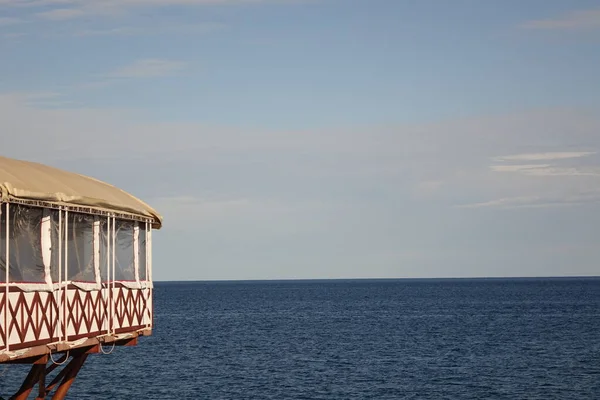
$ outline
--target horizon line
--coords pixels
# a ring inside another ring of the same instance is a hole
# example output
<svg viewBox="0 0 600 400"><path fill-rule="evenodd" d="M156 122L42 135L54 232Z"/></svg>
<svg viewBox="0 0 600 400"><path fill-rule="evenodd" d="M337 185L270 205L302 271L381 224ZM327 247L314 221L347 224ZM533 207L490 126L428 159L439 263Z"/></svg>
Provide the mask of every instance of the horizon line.
<svg viewBox="0 0 600 400"><path fill-rule="evenodd" d="M394 281L451 280L541 280L586 279L600 279L600 275L564 275L562 276L493 276L489 277L485 276L461 277L416 277L394 278L283 278L261 279L213 279L165 280L154 280L154 283L224 283L228 282L232 283L257 282L306 282L329 281Z"/></svg>

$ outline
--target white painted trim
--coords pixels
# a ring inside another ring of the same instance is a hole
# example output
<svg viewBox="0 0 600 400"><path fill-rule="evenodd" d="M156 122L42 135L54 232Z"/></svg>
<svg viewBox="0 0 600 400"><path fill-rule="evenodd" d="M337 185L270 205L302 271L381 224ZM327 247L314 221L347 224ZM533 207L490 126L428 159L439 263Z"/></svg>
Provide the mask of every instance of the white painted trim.
<svg viewBox="0 0 600 400"><path fill-rule="evenodd" d="M105 304L109 304L108 309L105 308L105 314L106 318L104 318L103 323L103 330L110 332L111 311L112 311L111 299L112 297L110 287L110 283L108 283L106 289L102 291L103 300L107 300L106 301ZM111 218L107 216L106 241L106 276L107 282L110 282L110 251L111 247L110 236L110 226ZM104 293L108 293L108 298L106 299L104 297Z"/></svg>
<svg viewBox="0 0 600 400"><path fill-rule="evenodd" d="M67 341L68 329L68 302L66 281L68 280L68 247L69 225L69 221L68 219L69 215L69 211L65 209L65 225L64 246L65 250L64 259L64 282L62 282L64 287L65 296L65 300L63 305L64 309L64 336L63 340Z"/></svg>
<svg viewBox="0 0 600 400"><path fill-rule="evenodd" d="M56 298L58 310L58 316L56 337L61 338L61 332L60 330L63 325L62 322L63 317L62 296L63 292L62 277L62 258L63 248L62 244L63 236L62 232L63 230L62 209L59 210L58 237L58 277L58 297Z"/></svg>
<svg viewBox="0 0 600 400"><path fill-rule="evenodd" d="M5 232L6 236L5 251L5 269L6 267L5 276L5 288L4 311L5 321L4 328L5 334L4 343L5 347L5 351L9 351L10 332L9 325L9 320L8 316L9 312L9 280L10 276L9 272L10 268L10 245L9 247L10 239L10 218L9 205L10 204L6 203L6 217L5 219L6 223Z"/></svg>
<svg viewBox="0 0 600 400"><path fill-rule="evenodd" d="M65 283L68 285L72 285L78 288L79 289L86 291L99 291L100 287L95 283L91 282L84 282L70 281Z"/></svg>
<svg viewBox="0 0 600 400"><path fill-rule="evenodd" d="M140 289L142 288L140 283L139 282L131 281L115 281L115 285L117 283L122 286L128 289Z"/></svg>
<svg viewBox="0 0 600 400"><path fill-rule="evenodd" d="M152 229L149 229L147 236L147 245L146 243L148 253L147 260L147 280L149 281L153 281L152 272Z"/></svg>
<svg viewBox="0 0 600 400"><path fill-rule="evenodd" d="M100 222L98 217L95 217L93 224L93 257L94 271L96 284L100 290L101 287L100 259Z"/></svg>
<svg viewBox="0 0 600 400"><path fill-rule="evenodd" d="M113 294L115 289L115 282L114 277L115 279L116 257L116 250L115 252L116 244L116 221L114 217L111 217L112 221L112 238L111 236L112 244L112 278L111 283L112 281L111 290L111 320L110 333L114 333L115 325L116 327L115 320L116 316L115 307L115 299Z"/></svg>
<svg viewBox="0 0 600 400"><path fill-rule="evenodd" d="M136 220L134 223L133 240L133 249L134 255L133 259L134 263L134 267L135 281L139 283L140 282L139 275L139 269L138 271L139 265L139 224Z"/></svg>
<svg viewBox="0 0 600 400"><path fill-rule="evenodd" d="M148 239L149 235L148 233L151 229L151 225L147 222L146 221L145 228L146 233L145 240L146 240L145 247L145 281L147 282L151 281L149 275L149 267L148 269L149 261L149 250L148 243L149 243Z"/></svg>
<svg viewBox="0 0 600 400"><path fill-rule="evenodd" d="M42 257L44 268L45 283L52 289L51 265L52 253L51 232L52 228L50 210L44 208L41 224L41 247Z"/></svg>

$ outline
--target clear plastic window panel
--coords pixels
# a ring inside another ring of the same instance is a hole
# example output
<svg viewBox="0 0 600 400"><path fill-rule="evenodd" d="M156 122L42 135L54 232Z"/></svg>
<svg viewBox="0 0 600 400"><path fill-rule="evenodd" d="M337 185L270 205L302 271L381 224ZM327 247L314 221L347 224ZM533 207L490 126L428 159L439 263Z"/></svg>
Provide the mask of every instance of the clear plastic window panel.
<svg viewBox="0 0 600 400"><path fill-rule="evenodd" d="M140 281L147 281L146 268L146 236L147 238L146 229L146 223L139 223L139 233L138 242L139 250L138 248L139 277Z"/></svg>
<svg viewBox="0 0 600 400"><path fill-rule="evenodd" d="M94 216L85 214L68 213L68 225L66 225L67 247L65 253L67 256L67 280L83 282L95 282L94 259L93 249L94 250L93 230Z"/></svg>
<svg viewBox="0 0 600 400"><path fill-rule="evenodd" d="M44 268L41 247L41 222L43 214L43 210L39 208L30 207L14 204L9 205L9 226L10 224L9 243L10 259L8 263L9 267L10 282L27 283L41 283L45 282ZM6 267L6 219L7 215L6 210L7 205L3 203L0 226L2 227L0 235L0 281L5 281Z"/></svg>
<svg viewBox="0 0 600 400"><path fill-rule="evenodd" d="M115 275L114 280L119 281L135 281L134 260L134 248L133 244L134 224L132 221L116 220L116 229L115 252L116 263L115 268Z"/></svg>

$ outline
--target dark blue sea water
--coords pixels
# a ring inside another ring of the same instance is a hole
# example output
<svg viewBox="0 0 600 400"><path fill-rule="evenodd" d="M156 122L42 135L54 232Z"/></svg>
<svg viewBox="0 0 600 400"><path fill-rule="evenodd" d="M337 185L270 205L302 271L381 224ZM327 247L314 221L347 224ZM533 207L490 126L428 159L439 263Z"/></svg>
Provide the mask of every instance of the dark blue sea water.
<svg viewBox="0 0 600 400"><path fill-rule="evenodd" d="M463 279L457 280L396 280L158 283L155 290L155 329L152 337L141 340L138 347L119 348L111 355L91 355L69 394L73 399L600 399L600 279ZM16 376L26 372L12 366L0 378L0 395L6 396L17 387Z"/></svg>

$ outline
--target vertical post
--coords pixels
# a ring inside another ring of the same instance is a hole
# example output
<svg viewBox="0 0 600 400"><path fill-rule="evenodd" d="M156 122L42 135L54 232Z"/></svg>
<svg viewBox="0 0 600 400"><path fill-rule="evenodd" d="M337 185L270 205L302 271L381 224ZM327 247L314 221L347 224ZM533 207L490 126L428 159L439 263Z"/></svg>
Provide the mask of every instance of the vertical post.
<svg viewBox="0 0 600 400"><path fill-rule="evenodd" d="M9 280L10 276L9 272L10 268L10 244L9 246L10 238L10 220L9 203L5 203L6 215L5 221L6 225L5 230L6 237L5 250L5 297L4 307L5 327L4 331L5 335L5 348L7 352L9 349L9 341L10 337L9 332L9 320L8 316L9 310Z"/></svg>
<svg viewBox="0 0 600 400"><path fill-rule="evenodd" d="M98 287L101 291L101 284L100 261L100 222L97 216L96 218L95 216L93 224L93 260L95 280Z"/></svg>
<svg viewBox="0 0 600 400"><path fill-rule="evenodd" d="M147 281L151 280L149 278L148 264L149 256L149 249L148 245L149 241L149 228L150 224L146 221L145 226L145 233L146 231L145 240L146 240L145 247L145 254L146 252L145 263L144 267L145 269L145 280Z"/></svg>
<svg viewBox="0 0 600 400"><path fill-rule="evenodd" d="M110 278L110 263L111 235L110 236L111 228L111 218L107 216L106 241L106 274L107 286L103 289L107 295L107 303L109 306L107 311L105 307L105 313L106 329L107 333L110 333L110 322L112 319L111 311L112 309L111 303L112 295L111 297Z"/></svg>
<svg viewBox="0 0 600 400"><path fill-rule="evenodd" d="M149 261L149 235L148 235L150 223L147 220L145 223L145 266L144 264L145 271L145 279L146 283L145 286L145 290L148 292L146 302L146 310L144 310L144 315L147 319L146 327L149 328L151 325L151 318L152 287L147 283L150 279L149 278L148 265Z"/></svg>
<svg viewBox="0 0 600 400"><path fill-rule="evenodd" d="M148 268L148 273L147 278L149 281L153 281L152 274L152 230L151 226L148 232L147 242L148 256L147 260Z"/></svg>
<svg viewBox="0 0 600 400"><path fill-rule="evenodd" d="M57 298L58 313L57 330L58 328L57 336L60 341L61 334L60 330L63 327L62 322L63 315L62 317L62 296L63 292L62 281L62 269L63 271L62 262L63 240L63 230L62 211L62 207L57 211L59 212L58 231L58 274L59 294Z"/></svg>
<svg viewBox="0 0 600 400"><path fill-rule="evenodd" d="M150 304L149 309L150 307L149 314L150 318L149 319L149 326L153 325L153 291L152 263L152 227L149 223L149 228L147 232L147 239L146 237L147 243L146 245L147 249L147 280L151 283L149 286L149 294Z"/></svg>
<svg viewBox="0 0 600 400"><path fill-rule="evenodd" d="M2 217L4 203L0 201L0 231L1 233L2 226L1 215ZM1 322L3 323L2 324L6 325L6 308L3 309L5 320ZM6 332L4 332L3 341L4 345L6 345ZM8 283L6 281L5 286L5 290L7 286L8 288ZM8 300L5 293L5 304L7 300ZM5 268L8 269L7 266L6 264ZM6 328L3 330L6 331ZM2 250L1 248L0 251Z"/></svg>
<svg viewBox="0 0 600 400"><path fill-rule="evenodd" d="M51 232L52 228L50 211L48 209L44 209L40 228L41 230L41 242L42 260L44 267L44 275L45 281L48 286L49 290L53 290L52 286L51 267L52 249L51 236L52 238Z"/></svg>
<svg viewBox="0 0 600 400"><path fill-rule="evenodd" d="M112 286L111 290L112 300L111 304L112 310L112 317L111 321L112 333L114 333L115 329L115 316L116 312L114 292L115 292L115 279L116 257L116 250L115 252L116 246L116 221L114 215L112 218Z"/></svg>
<svg viewBox="0 0 600 400"><path fill-rule="evenodd" d="M140 281L139 274L139 223L140 222L136 221L134 222L133 241L134 271L136 283L137 281L138 285Z"/></svg>
<svg viewBox="0 0 600 400"><path fill-rule="evenodd" d="M68 210L65 210L65 226L64 245L65 249L64 260L64 279L65 283L64 288L64 305L63 303L64 311L64 340L67 341L68 337L68 281L68 245L69 227L69 223L68 218L69 214Z"/></svg>

